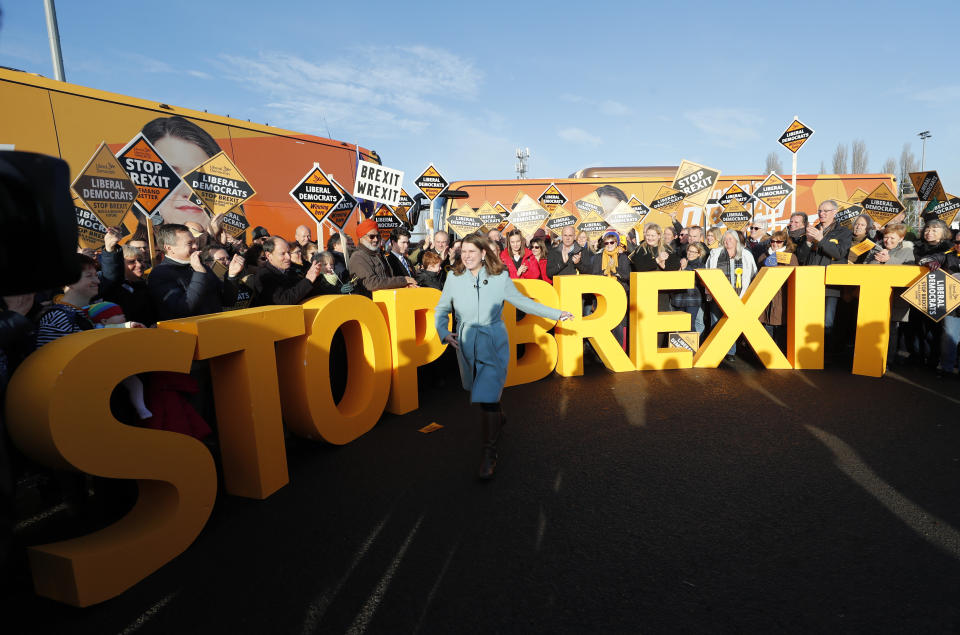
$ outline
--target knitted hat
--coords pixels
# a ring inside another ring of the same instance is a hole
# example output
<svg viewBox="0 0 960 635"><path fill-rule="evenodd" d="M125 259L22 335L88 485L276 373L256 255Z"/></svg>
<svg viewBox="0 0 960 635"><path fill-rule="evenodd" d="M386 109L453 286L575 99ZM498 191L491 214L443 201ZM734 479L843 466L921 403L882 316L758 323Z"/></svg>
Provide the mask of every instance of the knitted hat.
<svg viewBox="0 0 960 635"><path fill-rule="evenodd" d="M618 231L612 229L608 229L610 230L605 231L602 237L602 240L605 240L607 237L612 235L617 241L623 243L622 238Z"/></svg>
<svg viewBox="0 0 960 635"><path fill-rule="evenodd" d="M94 304L89 305L86 309L90 321L94 323L100 323L112 317L124 314L123 308L116 304L111 302L99 302Z"/></svg>
<svg viewBox="0 0 960 635"><path fill-rule="evenodd" d="M372 231L378 230L378 226L376 222L372 219L367 219L358 224L355 235L358 241L364 236Z"/></svg>

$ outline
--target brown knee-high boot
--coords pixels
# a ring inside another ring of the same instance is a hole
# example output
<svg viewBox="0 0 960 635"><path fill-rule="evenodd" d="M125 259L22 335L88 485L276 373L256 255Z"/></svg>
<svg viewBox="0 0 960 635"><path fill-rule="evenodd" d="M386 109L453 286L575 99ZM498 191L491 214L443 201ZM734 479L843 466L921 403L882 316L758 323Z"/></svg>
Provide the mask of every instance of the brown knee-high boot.
<svg viewBox="0 0 960 635"><path fill-rule="evenodd" d="M490 480L494 475L498 457L497 447L501 433L503 421L502 411L490 411L482 410L481 417L483 440L483 448L482 459L478 474L479 479Z"/></svg>

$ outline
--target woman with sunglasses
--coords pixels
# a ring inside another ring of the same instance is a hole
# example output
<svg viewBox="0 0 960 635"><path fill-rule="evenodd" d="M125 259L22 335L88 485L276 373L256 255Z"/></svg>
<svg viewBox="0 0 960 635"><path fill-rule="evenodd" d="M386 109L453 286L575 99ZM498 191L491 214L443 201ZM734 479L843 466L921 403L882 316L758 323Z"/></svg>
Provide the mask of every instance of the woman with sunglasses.
<svg viewBox="0 0 960 635"><path fill-rule="evenodd" d="M923 228L921 240L914 245L914 255L916 264L926 266L932 271L947 264L948 254L955 254L951 231L943 221L938 219L931 219L926 222ZM914 316L910 321L916 321L919 331L918 336L922 361L929 367L938 369L938 375L942 375L945 369L940 358L944 347L943 334L946 327L946 319L940 323L933 322L914 309ZM956 273L955 269L946 268L951 273ZM955 349L951 359L955 361L956 356ZM952 367L948 370L952 372Z"/></svg>
<svg viewBox="0 0 960 635"><path fill-rule="evenodd" d="M546 244L543 238L536 237L530 241L530 249L537 260L540 270L540 279L552 284L552 280L547 274L547 249Z"/></svg>
<svg viewBox="0 0 960 635"><path fill-rule="evenodd" d="M537 279L541 277L540 265L532 250L526 247L525 240L520 230L515 229L509 232L506 242L507 246L500 254L501 260L507 268L510 278L515 279ZM492 243L495 247L498 243Z"/></svg>
<svg viewBox="0 0 960 635"><path fill-rule="evenodd" d="M552 320L572 319L571 313L542 305L521 294L507 273L496 249L486 237L472 234L463 239L460 259L446 279L441 296L435 309L435 323L440 340L456 349L463 387L470 392L470 402L480 405L483 436L483 453L478 477L486 480L493 477L498 457L498 442L506 419L500 403L510 357L508 333L502 319L505 301L520 310ZM449 331L449 317L455 315L456 333Z"/></svg>
<svg viewBox="0 0 960 635"><path fill-rule="evenodd" d="M927 220L922 233L924 239L913 249L917 264L924 265L932 271L940 268L952 275L960 274L960 256L951 231L941 219ZM921 335L921 342L931 354L926 361L930 366L934 366L934 359L939 353L939 363L937 367L937 376L953 375L957 359L957 347L960 342L960 309L955 309L938 324L922 318L919 321L926 333ZM934 345L939 342L939 347Z"/></svg>
<svg viewBox="0 0 960 635"><path fill-rule="evenodd" d="M610 229L604 233L600 240L601 252L592 261L592 274L614 278L621 284L629 298L629 291L631 264L626 252L625 245L617 231ZM611 331L623 348L627 351L627 327L628 321L626 314L620 324Z"/></svg>
<svg viewBox="0 0 960 635"><path fill-rule="evenodd" d="M899 364L901 360L899 354L899 342L901 338L905 340L907 350L910 355L917 356L916 336L909 321L910 305L901 296L901 290L893 293L891 308L890 335L887 354L888 364ZM897 265L914 264L913 243L904 239L907 232L907 226L901 223L893 224L889 223L882 228L882 249L871 252L866 264L892 264Z"/></svg>
<svg viewBox="0 0 960 635"><path fill-rule="evenodd" d="M866 214L860 214L854 221L852 225L852 240L850 249L848 250L847 261L850 264L864 264L873 259L873 255L881 250L881 246L875 244L869 249L863 250L863 242L870 240L870 237L874 223L872 218Z"/></svg>
<svg viewBox="0 0 960 635"><path fill-rule="evenodd" d="M794 252L795 248L787 230L777 230L772 233L765 256L758 260L758 274L761 267L784 266L798 266L798 261ZM774 339L778 346L785 352L786 340L786 295L782 286L761 315L759 320Z"/></svg>

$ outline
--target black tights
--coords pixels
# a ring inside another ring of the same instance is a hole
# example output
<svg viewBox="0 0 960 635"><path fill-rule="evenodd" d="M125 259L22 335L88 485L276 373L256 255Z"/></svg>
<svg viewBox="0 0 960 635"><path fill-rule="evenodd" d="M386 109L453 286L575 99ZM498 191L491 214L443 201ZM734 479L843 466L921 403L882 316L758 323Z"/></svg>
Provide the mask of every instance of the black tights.
<svg viewBox="0 0 960 635"><path fill-rule="evenodd" d="M481 402L477 405L479 405L484 412L500 412L500 402L490 403Z"/></svg>

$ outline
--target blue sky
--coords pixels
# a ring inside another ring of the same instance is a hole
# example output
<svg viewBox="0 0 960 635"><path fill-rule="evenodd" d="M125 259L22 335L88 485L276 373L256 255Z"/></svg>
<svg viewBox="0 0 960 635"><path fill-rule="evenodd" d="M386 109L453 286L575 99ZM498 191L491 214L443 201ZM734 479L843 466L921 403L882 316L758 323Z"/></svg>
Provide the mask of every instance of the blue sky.
<svg viewBox="0 0 960 635"><path fill-rule="evenodd" d="M919 131L930 130L925 167L938 170L948 191L960 195L960 68L956 43L960 2L935 0L917 5L884 2L740 3L598 3L488 2L474 4L353 2L133 2L60 0L57 7L67 81L81 85L355 142L379 151L386 165L405 170L407 185L431 160L450 179L514 178L515 147L530 147L529 177L562 178L582 167L609 165L674 165L687 158L731 174L760 174L768 152L778 151L787 174L791 155L775 141L796 114L816 132L798 155L800 172L818 173L822 161L828 168L838 142L866 141L870 171L880 171L885 158L898 158L906 142L920 161ZM0 40L0 64L53 77L42 2L0 0L4 14Z"/></svg>

